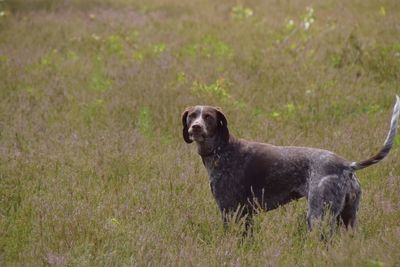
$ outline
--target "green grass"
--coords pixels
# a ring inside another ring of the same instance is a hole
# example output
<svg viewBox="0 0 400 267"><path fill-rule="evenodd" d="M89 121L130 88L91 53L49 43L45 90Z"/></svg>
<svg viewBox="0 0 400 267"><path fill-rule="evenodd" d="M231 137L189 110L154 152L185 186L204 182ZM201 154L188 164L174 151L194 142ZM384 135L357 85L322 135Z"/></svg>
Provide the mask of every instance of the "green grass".
<svg viewBox="0 0 400 267"><path fill-rule="evenodd" d="M400 266L400 142L398 137L388 158L380 164L359 172L363 193L357 230L353 233L341 231L328 243L320 242L317 233L307 233L305 220L306 202L301 200L256 217L254 239L243 241L235 224L224 233L219 212L209 189L207 175L195 148L184 143L181 134L181 113L185 107L197 104L215 105L224 108L232 133L243 138L281 145L313 146L332 150L350 160L362 160L377 152L385 138L396 93L400 95L400 6L397 0L335 1L258 1L98 0L88 1L8 0L0 2L0 266L64 265L69 266L222 266Z"/></svg>

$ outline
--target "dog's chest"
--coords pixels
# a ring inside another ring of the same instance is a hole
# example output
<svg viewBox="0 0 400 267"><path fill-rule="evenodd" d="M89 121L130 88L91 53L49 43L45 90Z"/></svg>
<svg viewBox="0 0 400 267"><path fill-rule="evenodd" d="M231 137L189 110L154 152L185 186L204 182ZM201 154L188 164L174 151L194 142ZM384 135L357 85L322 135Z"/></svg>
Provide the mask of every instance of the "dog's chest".
<svg viewBox="0 0 400 267"><path fill-rule="evenodd" d="M204 164L206 168L209 178L209 183L215 183L227 180L227 181L236 180L241 175L240 173L243 168L240 168L234 160L232 160L229 154L224 154L220 155L215 155L204 160Z"/></svg>
<svg viewBox="0 0 400 267"><path fill-rule="evenodd" d="M244 191L242 178L244 177L244 168L241 167L238 162L236 162L227 155L217 156L205 160L204 163L208 173L210 186L212 192L220 208L230 208L231 205L236 205L244 197L243 195Z"/></svg>

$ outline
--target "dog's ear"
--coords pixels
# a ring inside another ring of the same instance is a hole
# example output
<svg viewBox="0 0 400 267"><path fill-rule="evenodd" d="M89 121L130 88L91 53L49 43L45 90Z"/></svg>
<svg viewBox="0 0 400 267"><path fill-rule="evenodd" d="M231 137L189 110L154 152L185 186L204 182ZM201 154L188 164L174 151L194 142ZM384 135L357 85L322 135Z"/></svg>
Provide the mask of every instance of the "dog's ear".
<svg viewBox="0 0 400 267"><path fill-rule="evenodd" d="M194 141L189 138L189 137L187 121L188 112L193 108L188 106L182 114L182 118L183 132L183 139L184 139L186 143L191 143Z"/></svg>
<svg viewBox="0 0 400 267"><path fill-rule="evenodd" d="M229 141L229 133L226 116L225 115L220 107L215 107L215 108L217 112L218 126L220 134L224 143Z"/></svg>

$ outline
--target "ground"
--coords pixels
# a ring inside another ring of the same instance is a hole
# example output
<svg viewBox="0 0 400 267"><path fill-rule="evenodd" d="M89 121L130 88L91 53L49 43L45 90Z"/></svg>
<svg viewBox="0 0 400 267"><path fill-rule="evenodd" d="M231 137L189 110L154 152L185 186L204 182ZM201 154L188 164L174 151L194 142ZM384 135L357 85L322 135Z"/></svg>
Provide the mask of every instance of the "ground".
<svg viewBox="0 0 400 267"><path fill-rule="evenodd" d="M400 5L398 0L332 1L262 1L100 0L87 1L35 0L0 1L0 266L65 266L194 266L392 266L400 264L400 140L398 136L389 157L379 164L358 172L363 189L357 229L353 232L339 231L327 242L320 242L318 233L308 233L306 226L306 202L301 200L267 213L257 214L253 238L242 240L237 224L224 231L218 209L210 191L206 173L194 145L186 145L181 136L181 113L185 107L197 104L217 105L224 109L231 132L238 137L280 145L312 146L331 150L352 161L363 160L377 152L385 139L396 94L400 94Z"/></svg>

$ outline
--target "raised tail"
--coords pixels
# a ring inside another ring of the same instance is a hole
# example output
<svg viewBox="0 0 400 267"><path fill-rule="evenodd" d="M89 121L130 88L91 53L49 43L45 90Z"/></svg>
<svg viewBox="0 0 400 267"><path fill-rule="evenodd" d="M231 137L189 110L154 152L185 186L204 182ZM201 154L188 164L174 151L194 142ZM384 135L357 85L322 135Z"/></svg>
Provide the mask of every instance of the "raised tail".
<svg viewBox="0 0 400 267"><path fill-rule="evenodd" d="M400 110L400 100L399 96L396 95L396 102L393 111L391 120L390 129L387 136L382 149L375 155L372 157L366 160L359 162L355 162L351 163L350 168L355 171L355 170L359 170L365 168L369 166L377 163L387 156L392 147L394 139L395 138L398 125L399 116Z"/></svg>

